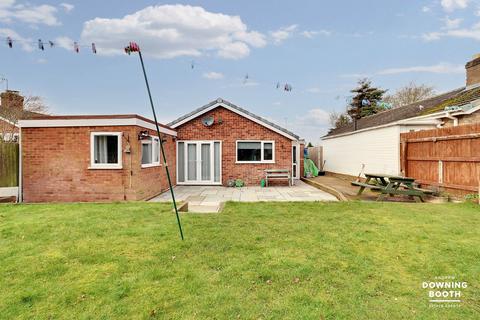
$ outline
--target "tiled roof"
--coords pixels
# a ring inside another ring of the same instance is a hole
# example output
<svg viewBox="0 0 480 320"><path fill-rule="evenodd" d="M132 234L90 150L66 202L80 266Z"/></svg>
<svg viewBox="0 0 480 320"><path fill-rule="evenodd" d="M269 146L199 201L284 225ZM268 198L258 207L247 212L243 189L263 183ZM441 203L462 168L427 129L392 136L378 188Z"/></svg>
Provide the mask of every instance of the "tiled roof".
<svg viewBox="0 0 480 320"><path fill-rule="evenodd" d="M173 126L178 123L193 116L197 114L202 115L203 111L217 104L222 105L226 105L238 111L256 119L261 122L262 122L279 130L290 136L295 137L298 141L299 136L284 128L267 120L244 109L232 103L221 98L215 100L180 117L172 122L168 123L168 126Z"/></svg>
<svg viewBox="0 0 480 320"><path fill-rule="evenodd" d="M389 110L370 116L362 118L357 121L357 126L356 130L359 130L382 125L418 116L426 115L444 110L447 106L457 106L467 104L475 100L480 99L480 87L472 88L468 88L463 87L458 89L445 93L436 96L422 101ZM326 135L323 137L329 137L341 134L355 131L353 122L348 125L333 129Z"/></svg>

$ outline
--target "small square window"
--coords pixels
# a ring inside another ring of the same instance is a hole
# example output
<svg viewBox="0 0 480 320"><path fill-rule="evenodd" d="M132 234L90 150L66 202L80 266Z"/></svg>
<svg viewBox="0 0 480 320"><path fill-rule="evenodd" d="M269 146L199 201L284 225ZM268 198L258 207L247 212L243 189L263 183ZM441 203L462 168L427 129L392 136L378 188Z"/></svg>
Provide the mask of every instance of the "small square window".
<svg viewBox="0 0 480 320"><path fill-rule="evenodd" d="M121 133L91 133L91 168L108 169L117 169L122 167L121 154Z"/></svg>

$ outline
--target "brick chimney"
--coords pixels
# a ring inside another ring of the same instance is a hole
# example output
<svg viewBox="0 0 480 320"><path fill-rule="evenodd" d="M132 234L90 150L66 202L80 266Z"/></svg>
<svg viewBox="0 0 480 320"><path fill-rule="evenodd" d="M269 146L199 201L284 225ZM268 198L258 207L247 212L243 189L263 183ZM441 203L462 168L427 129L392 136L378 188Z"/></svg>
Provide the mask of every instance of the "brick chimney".
<svg viewBox="0 0 480 320"><path fill-rule="evenodd" d="M478 54L473 57L473 60L469 61L465 66L466 70L466 85L467 87L475 85L480 85L480 54Z"/></svg>
<svg viewBox="0 0 480 320"><path fill-rule="evenodd" d="M6 90L6 91L1 93L0 96L0 107L3 108L16 108L23 109L24 103L24 97L19 94L19 91L10 90Z"/></svg>

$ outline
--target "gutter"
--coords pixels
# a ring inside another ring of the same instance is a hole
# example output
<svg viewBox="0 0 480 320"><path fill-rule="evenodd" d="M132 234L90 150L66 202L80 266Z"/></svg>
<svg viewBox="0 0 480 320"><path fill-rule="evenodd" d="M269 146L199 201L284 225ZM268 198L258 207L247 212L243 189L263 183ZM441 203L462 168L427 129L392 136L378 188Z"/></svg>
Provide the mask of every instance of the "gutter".
<svg viewBox="0 0 480 320"><path fill-rule="evenodd" d="M407 122L404 120L402 120L377 126L371 127L366 128L355 131L352 131L339 134L330 136L324 136L320 138L323 140L327 140L335 138L340 137L346 136L362 132L384 128L395 126L406 125L404 126L413 125L438 125L440 121L433 119L428 119L423 122L419 122L411 121ZM416 118L411 118L411 120L414 120Z"/></svg>

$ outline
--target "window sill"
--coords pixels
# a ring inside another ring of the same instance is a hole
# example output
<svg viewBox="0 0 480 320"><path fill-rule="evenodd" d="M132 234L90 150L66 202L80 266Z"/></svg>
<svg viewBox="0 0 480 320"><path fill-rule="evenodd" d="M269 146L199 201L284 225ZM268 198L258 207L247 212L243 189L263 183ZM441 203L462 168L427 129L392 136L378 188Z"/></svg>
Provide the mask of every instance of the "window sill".
<svg viewBox="0 0 480 320"><path fill-rule="evenodd" d="M234 163L239 164L273 164L276 162L274 161L237 161Z"/></svg>
<svg viewBox="0 0 480 320"><path fill-rule="evenodd" d="M143 164L142 163L141 168L147 168L156 167L160 167L161 165L160 163L156 163L154 164Z"/></svg>
<svg viewBox="0 0 480 320"><path fill-rule="evenodd" d="M104 166L98 165L100 166L89 166L88 169L91 170L119 170L124 168L120 165L112 166Z"/></svg>

